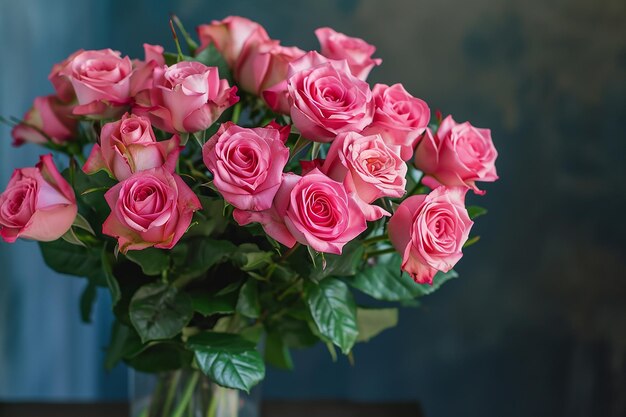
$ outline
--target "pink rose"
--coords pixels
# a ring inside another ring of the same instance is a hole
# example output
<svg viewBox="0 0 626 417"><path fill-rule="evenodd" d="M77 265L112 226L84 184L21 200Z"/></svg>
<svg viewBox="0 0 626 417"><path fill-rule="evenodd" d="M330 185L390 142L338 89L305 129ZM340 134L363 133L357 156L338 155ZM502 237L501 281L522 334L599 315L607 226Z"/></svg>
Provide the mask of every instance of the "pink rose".
<svg viewBox="0 0 626 417"><path fill-rule="evenodd" d="M154 68L165 66L165 60L163 55L164 51L163 47L159 45L143 44L145 60L133 60L134 71L131 77L131 96L135 96L142 91L152 88L153 82L153 78Z"/></svg>
<svg viewBox="0 0 626 417"><path fill-rule="evenodd" d="M412 196L403 201L388 223L389 236L393 245L403 256L402 267L416 282L422 284L426 283L431 284L436 271L449 272L462 257L462 248L467 239L473 223L470 219L464 205L464 199L467 189L459 187L450 188L439 187L427 195L418 195Z"/></svg>
<svg viewBox="0 0 626 417"><path fill-rule="evenodd" d="M478 194L485 194L476 187L475 181L493 182L499 179L494 165L498 154L492 142L490 130L473 127L469 122L458 124L449 116L444 119L435 135L428 129L416 150L414 163L416 167L429 176L424 179L424 183L433 188L440 184L448 186L463 186L471 188Z"/></svg>
<svg viewBox="0 0 626 417"><path fill-rule="evenodd" d="M52 84L60 100L66 103L74 101L76 97L71 81L65 74L69 70L66 70L76 56L84 52L84 50L80 49L72 54L60 63L54 64L48 77L49 80Z"/></svg>
<svg viewBox="0 0 626 417"><path fill-rule="evenodd" d="M377 49L372 45L359 38L346 36L345 34L337 32L330 28L324 27L316 30L315 34L320 42L322 55L332 59L341 60L346 59L353 75L364 81L373 67L382 63L382 59L372 59L371 57Z"/></svg>
<svg viewBox="0 0 626 417"><path fill-rule="evenodd" d="M258 211L269 209L282 180L282 172L289 158L289 150L284 144L289 134L289 128L280 130L272 127L260 128L243 128L230 122L221 125L219 131L203 146L203 158L206 165L213 175L213 183L226 201L238 209Z"/></svg>
<svg viewBox="0 0 626 417"><path fill-rule="evenodd" d="M58 239L70 229L76 217L77 209L75 194L68 182L61 176L53 162L52 155L48 154L40 157L40 161L35 168L31 167L16 170L12 176L5 191L0 196L0 236L7 242L12 243L19 237L41 241L52 241Z"/></svg>
<svg viewBox="0 0 626 417"><path fill-rule="evenodd" d="M123 111L122 107L130 103L131 89L131 76L133 72L132 62L127 56L122 58L120 52L109 49L84 51L71 56L71 58L58 74L67 78L71 82L79 105L74 108L74 114L96 116L102 118L108 118L116 115ZM63 82L56 81L57 86Z"/></svg>
<svg viewBox="0 0 626 417"><path fill-rule="evenodd" d="M262 212L248 212L235 210L234 215L236 221L241 225L259 221L268 235L287 246L293 246L296 241L309 246L316 251L337 254L341 254L343 246L364 231L367 227L365 217L355 200L350 197L342 184L329 178L318 170L314 170L302 177L289 173L284 175L283 181L274 199L274 206L269 210Z"/></svg>
<svg viewBox="0 0 626 417"><path fill-rule="evenodd" d="M359 203L368 221L377 220L388 213L380 207L369 204L382 197L401 198L405 193L407 166L394 151L387 146L380 135L374 135L364 136L356 132L340 133L332 143L322 169L330 178L344 183L348 190L357 194Z"/></svg>
<svg viewBox="0 0 626 417"><path fill-rule="evenodd" d="M409 160L412 156L416 144L428 125L430 118L430 109L424 101L409 94L400 83L389 86L382 84L375 84L373 91L375 110L372 125L365 129L365 133L379 133L388 145L399 148L400 154L403 160Z"/></svg>
<svg viewBox="0 0 626 417"><path fill-rule="evenodd" d="M210 24L200 25L197 29L201 44L198 53L212 43L222 55L230 67L233 68L243 51L247 48L270 39L264 28L259 24L243 17L235 16L230 16L220 21L214 20Z"/></svg>
<svg viewBox="0 0 626 417"><path fill-rule="evenodd" d="M180 147L180 141L177 135L166 141L157 141L148 119L126 113L121 120L105 124L101 131L99 144L95 144L82 170L89 175L103 169L120 181L124 180L136 172L164 166L171 172L175 169Z"/></svg>
<svg viewBox="0 0 626 417"><path fill-rule="evenodd" d="M36 97L32 108L24 115L23 122L15 126L11 133L14 140L13 145L18 146L26 142L42 144L52 141L57 144L61 144L71 140L75 137L78 121L72 114L73 106L63 103L55 95Z"/></svg>
<svg viewBox="0 0 626 417"><path fill-rule="evenodd" d="M106 192L105 198L111 209L111 213L102 226L103 234L117 238L121 253L125 253L129 250L140 250L153 246L157 248L170 249L178 242L190 225L194 212L200 209L201 205L197 197L193 192L178 175L170 173L166 168L162 167L138 172L116 185Z"/></svg>
<svg viewBox="0 0 626 417"><path fill-rule="evenodd" d="M331 142L338 133L353 131L360 132L371 123L374 111L372 93L367 83L351 75L346 61L330 61L296 72L301 64L316 59L314 54L308 54L290 65L289 76L287 83L291 106L291 116L294 124L306 139L322 142Z"/></svg>
<svg viewBox="0 0 626 417"><path fill-rule="evenodd" d="M259 96L265 90L287 79L288 67L290 63L304 55L304 51L296 47L287 47L279 45L277 41L266 41L248 49L247 54L241 56L235 66L234 76L241 88L246 91Z"/></svg>
<svg viewBox="0 0 626 417"><path fill-rule="evenodd" d="M237 87L230 87L227 80L219 78L218 67L208 67L199 62L191 61L183 61L171 66L157 67L154 71L154 81L153 88L146 92L150 96L138 98L138 107L134 108L133 112L148 116L155 126L170 133L183 132L191 133L204 130L211 126L219 117L223 111L237 102L240 98L236 95Z"/></svg>

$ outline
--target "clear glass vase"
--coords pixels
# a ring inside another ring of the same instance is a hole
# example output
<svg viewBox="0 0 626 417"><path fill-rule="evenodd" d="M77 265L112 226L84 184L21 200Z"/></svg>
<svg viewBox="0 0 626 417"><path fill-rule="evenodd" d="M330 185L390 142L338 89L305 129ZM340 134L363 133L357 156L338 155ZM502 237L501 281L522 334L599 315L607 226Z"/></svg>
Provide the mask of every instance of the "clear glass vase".
<svg viewBox="0 0 626 417"><path fill-rule="evenodd" d="M130 381L131 417L260 417L260 387L254 388L250 394L236 390L221 387L213 383L199 371L189 370L180 370L157 374L150 374L142 373L130 370Z"/></svg>

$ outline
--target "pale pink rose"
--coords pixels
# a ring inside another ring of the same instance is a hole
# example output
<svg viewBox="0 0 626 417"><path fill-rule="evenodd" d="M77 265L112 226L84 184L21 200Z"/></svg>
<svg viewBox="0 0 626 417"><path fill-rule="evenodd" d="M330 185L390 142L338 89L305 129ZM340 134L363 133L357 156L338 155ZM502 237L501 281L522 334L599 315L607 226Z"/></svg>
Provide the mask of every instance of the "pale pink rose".
<svg viewBox="0 0 626 417"><path fill-rule="evenodd" d="M52 84L60 100L66 103L74 101L76 99L76 95L70 79L64 74L68 71L66 69L76 56L84 52L84 50L80 49L72 54L60 63L54 64L48 77L49 80Z"/></svg>
<svg viewBox="0 0 626 417"><path fill-rule="evenodd" d="M36 167L30 167L15 170L5 190L0 196L0 235L6 242L13 243L18 237L40 241L52 241L58 239L70 229L77 215L77 206L74 192L68 182L61 176L53 162L52 155L48 154L40 157L40 161Z"/></svg>
<svg viewBox="0 0 626 417"><path fill-rule="evenodd" d="M122 58L120 52L109 49L83 51L74 55L58 74L67 78L71 82L79 105L74 108L74 114L81 115L87 115L99 118L107 118L115 116L124 111L124 107L130 103L131 93L131 76L133 72L132 62L127 56Z"/></svg>
<svg viewBox="0 0 626 417"><path fill-rule="evenodd" d="M153 84L153 78L154 68L165 66L165 60L163 55L164 51L163 47L159 45L143 44L145 58L143 61L139 60L133 60L134 71L131 77L131 96L135 96L145 90L152 88Z"/></svg>
<svg viewBox="0 0 626 417"><path fill-rule="evenodd" d="M478 194L485 194L476 186L475 181L492 182L498 179L495 163L498 154L492 142L490 129L474 128L469 122L457 124L449 115L442 122L434 136L429 128L417 147L414 160L416 167L428 175L423 182L432 188L440 184L448 186L463 186L471 188Z"/></svg>
<svg viewBox="0 0 626 417"><path fill-rule="evenodd" d="M201 44L197 51L200 52L212 43L220 53L232 69L244 50L252 45L266 41L270 39L266 31L261 25L246 18L235 16L230 16L220 21L215 20L208 24L198 26L197 31Z"/></svg>
<svg viewBox="0 0 626 417"><path fill-rule="evenodd" d="M356 132L340 133L332 143L322 169L329 177L337 181L343 182L349 192L353 192L358 196L357 200L369 222L390 214L378 206L369 204L382 197L401 198L405 193L407 166L393 150L386 145L380 135L372 135L364 136Z"/></svg>
<svg viewBox="0 0 626 417"><path fill-rule="evenodd" d="M259 96L265 90L276 85L281 82L286 80L288 71L288 67L290 63L304 55L306 52L296 47L288 47L282 46L276 41L266 41L249 48L246 54L243 54L237 61L235 65L234 76L240 86L243 90Z"/></svg>
<svg viewBox="0 0 626 417"><path fill-rule="evenodd" d="M153 246L157 248L170 249L178 242L191 223L193 213L201 208L200 200L178 175L170 173L168 169L161 167L135 173L125 180L117 184L105 193L105 198L112 212L105 221L102 230L104 234L116 238L121 252L125 253L129 250L140 250Z"/></svg>
<svg viewBox="0 0 626 417"><path fill-rule="evenodd" d="M282 180L282 172L289 158L289 150L284 144L289 134L289 128L280 130L273 127L257 128L244 128L229 122L221 125L219 131L203 146L203 158L204 162L213 175L213 184L228 203L241 210L247 210L260 211L269 209Z"/></svg>
<svg viewBox="0 0 626 417"><path fill-rule="evenodd" d="M411 159L416 144L428 125L430 118L430 109L424 101L409 94L400 83L389 86L382 84L375 84L373 91L375 110L373 121L371 125L365 129L365 133L379 133L388 145L398 148L401 156L404 161Z"/></svg>
<svg viewBox="0 0 626 417"><path fill-rule="evenodd" d="M381 64L383 60L371 58L377 48L372 45L359 38L348 36L342 33L337 32L330 28L324 27L316 30L315 34L320 42L322 55L332 59L340 60L345 59L350 67L352 74L360 79L365 80L373 67Z"/></svg>
<svg viewBox="0 0 626 417"><path fill-rule="evenodd" d="M293 123L305 138L321 142L331 142L338 133L353 131L360 132L371 123L373 117L374 109L371 91L368 84L350 74L346 61L329 61L305 70L294 72L298 70L300 62L305 62L311 59L312 55L308 54L290 65L289 76L287 83L291 108L290 112Z"/></svg>
<svg viewBox="0 0 626 417"><path fill-rule="evenodd" d="M393 245L402 255L402 269L411 275L415 282L422 284L431 284L434 276L438 271L447 272L462 258L462 248L467 239L473 223L470 219L464 204L464 199L467 189L460 187L447 188L439 187L427 195L417 195L409 197L401 203L388 223L389 236Z"/></svg>
<svg viewBox="0 0 626 417"><path fill-rule="evenodd" d="M166 66L154 68L154 86L141 97L137 97L137 106L133 109L134 113L149 116L152 123L157 127L170 133L183 132L191 133L204 130L211 126L227 108L239 101L236 86L230 87L227 80L219 78L218 67L209 67L199 62L191 61L184 61L168 67Z"/></svg>
<svg viewBox="0 0 626 417"><path fill-rule="evenodd" d="M94 145L88 159L83 167L83 171L89 175L103 169L120 181L124 180L136 172L164 166L171 172L175 169L180 149L180 140L176 134L169 140L157 141L148 119L126 113L121 120L105 124L102 128L99 143Z"/></svg>
<svg viewBox="0 0 626 417"><path fill-rule="evenodd" d="M31 109L25 114L22 122L14 127L11 133L14 140L14 146L18 146L26 142L42 144L52 141L57 144L62 144L73 139L76 134L78 121L72 113L74 105L62 103L55 95L51 95L36 98Z"/></svg>

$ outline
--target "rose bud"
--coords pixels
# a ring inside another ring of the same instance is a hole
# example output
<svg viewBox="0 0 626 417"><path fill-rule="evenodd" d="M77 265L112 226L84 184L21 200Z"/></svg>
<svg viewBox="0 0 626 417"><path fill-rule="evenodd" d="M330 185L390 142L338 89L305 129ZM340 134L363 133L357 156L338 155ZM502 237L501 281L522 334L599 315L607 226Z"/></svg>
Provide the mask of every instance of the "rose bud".
<svg viewBox="0 0 626 417"><path fill-rule="evenodd" d="M269 209L282 180L282 172L289 158L289 150L284 144L289 132L271 127L261 128L243 128L230 122L221 125L219 131L203 146L203 158L206 165L213 175L213 184L228 203L239 209L258 211Z"/></svg>
<svg viewBox="0 0 626 417"><path fill-rule="evenodd" d="M51 141L57 144L62 144L73 139L76 133L78 120L72 115L73 105L64 104L54 95L38 97L34 100L33 106L24 116L23 122L15 126L12 130L11 134L14 140L14 146L19 146L26 142L41 144Z"/></svg>
<svg viewBox="0 0 626 417"><path fill-rule="evenodd" d="M139 60L133 60L134 71L131 77L131 95L134 96L145 90L152 88L153 84L153 78L154 68L165 66L165 60L163 55L164 51L163 47L159 45L143 44L145 58L143 61Z"/></svg>
<svg viewBox="0 0 626 417"><path fill-rule="evenodd" d="M149 120L142 117L126 113L121 120L105 124L101 131L99 144L95 144L88 159L83 167L83 171L88 174L92 174L100 170L104 170L119 181L124 180L136 172L164 166L172 173L175 169L180 147L179 137L175 135L169 140L157 142Z"/></svg>
<svg viewBox="0 0 626 417"><path fill-rule="evenodd" d="M125 253L129 250L140 250L151 247L170 249L178 242L191 223L193 213L201 208L200 200L178 175L170 173L166 168L161 167L135 173L125 180L117 184L105 193L105 198L112 212L105 221L102 230L104 234L116 238L121 252Z"/></svg>
<svg viewBox="0 0 626 417"><path fill-rule="evenodd" d="M15 170L6 189L0 196L0 235L6 242L13 243L18 237L40 241L52 241L58 239L70 229L77 215L77 206L74 192L69 184L58 171L52 159L52 155L48 154L41 157L36 167L30 167Z"/></svg>
<svg viewBox="0 0 626 417"><path fill-rule="evenodd" d="M330 28L324 27L316 30L315 33L321 45L321 54L329 58L337 60L347 60L348 64L353 75L361 80L365 80L373 67L382 64L382 59L372 59L371 57L377 49L372 45L359 38L348 36L342 33L337 32Z"/></svg>
<svg viewBox="0 0 626 417"><path fill-rule="evenodd" d="M422 284L431 284L434 276L438 271L447 272L462 258L462 247L467 240L471 228L473 224L464 205L464 199L467 189L460 187L449 188L439 187L427 195L417 195L409 197L401 203L388 223L389 236L393 245L402 256L402 269L411 275L415 282Z"/></svg>
<svg viewBox="0 0 626 417"><path fill-rule="evenodd" d="M490 130L473 127L469 122L458 124L449 115L442 122L434 136L429 128L416 149L414 162L417 168L427 174L423 181L427 185L433 188L440 184L448 186L462 186L472 188L476 194L485 194L476 186L475 181L492 182L498 179L495 163L498 154L492 142Z"/></svg>

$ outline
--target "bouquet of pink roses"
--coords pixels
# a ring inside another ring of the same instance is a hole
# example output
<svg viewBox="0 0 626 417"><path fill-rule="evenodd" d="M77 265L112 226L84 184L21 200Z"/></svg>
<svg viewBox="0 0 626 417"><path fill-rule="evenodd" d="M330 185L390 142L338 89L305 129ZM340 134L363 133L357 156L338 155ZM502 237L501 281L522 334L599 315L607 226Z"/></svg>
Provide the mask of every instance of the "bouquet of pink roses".
<svg viewBox="0 0 626 417"><path fill-rule="evenodd" d="M397 309L356 306L351 288L378 300L406 304L433 291L456 274L452 269L462 256L462 249L478 239L469 237L473 218L486 212L480 207L465 207L466 191L482 194L476 182L496 180L496 152L488 130L438 116L432 119L428 104L407 92L401 84L369 86L365 78L382 60L373 58L375 46L324 27L316 30L321 52L282 46L258 24L239 16L198 27L199 45L174 18L190 52L182 53L173 24L177 53L166 53L161 46L145 45L145 59L132 59L112 50L78 51L54 67L49 76L56 94L37 98L22 120L14 121L14 144L35 143L68 157L67 169L58 170L50 153L35 167L16 169L0 199L0 236L9 243L19 238L38 240L45 262L55 271L88 279L80 304L83 318L88 321L96 287L104 286L110 289L116 318L105 364L110 367L120 361L145 372L191 370L186 386L190 392L203 389L197 370L218 386L247 391L264 377L265 362L285 369L293 366L289 351L322 342L349 355L356 342L365 341L397 323ZM183 394L178 400L153 401L149 416L175 415L193 402ZM209 410L215 403L198 399Z"/></svg>

